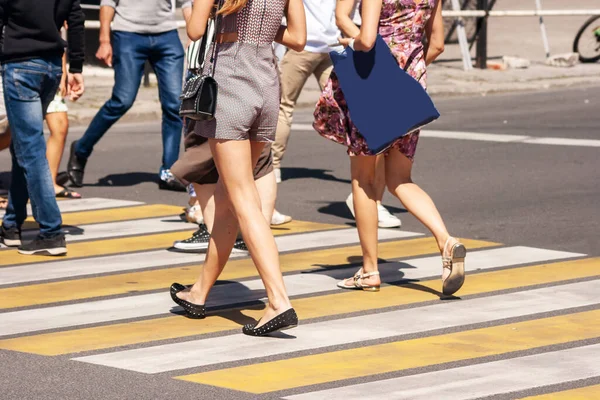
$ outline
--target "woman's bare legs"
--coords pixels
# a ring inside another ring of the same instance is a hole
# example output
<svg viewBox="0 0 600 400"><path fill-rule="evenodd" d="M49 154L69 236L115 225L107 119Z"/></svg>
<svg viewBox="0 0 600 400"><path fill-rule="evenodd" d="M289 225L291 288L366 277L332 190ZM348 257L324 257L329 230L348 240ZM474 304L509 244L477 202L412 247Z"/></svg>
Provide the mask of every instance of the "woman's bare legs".
<svg viewBox="0 0 600 400"><path fill-rule="evenodd" d="M256 186L260 197L263 215L270 221L273 213L276 200L277 188L274 171L256 180ZM193 184L204 218L204 222L209 232L211 233L214 225L215 205L215 201L214 196L217 184L207 184L201 185L197 184Z"/></svg>
<svg viewBox="0 0 600 400"><path fill-rule="evenodd" d="M47 150L46 155L54 185L55 192L57 193L63 190L64 188L57 184L56 181L58 171L63 154L69 126L68 115L66 112L58 112L56 113L50 113L46 115L46 121L50 132L50 136L47 142Z"/></svg>
<svg viewBox="0 0 600 400"><path fill-rule="evenodd" d="M377 185L376 180L377 160L377 156L350 156L351 166L352 187L354 202L355 216L363 257L363 272L367 273L378 271L378 222L377 199ZM379 276L376 275L363 279L363 284L375 286L380 284ZM353 284L349 279L346 284Z"/></svg>
<svg viewBox="0 0 600 400"><path fill-rule="evenodd" d="M227 141L211 139L210 145L220 177L215 193L215 221L219 221L213 227L208 251L200 277L189 292L180 292L177 296L197 304L205 304L208 294L227 262L237 235L238 224L253 260L264 283L269 301L266 311L258 326L260 326L291 307L280 269L278 251L270 228L261 208L261 202L253 176L253 169L265 143L241 141Z"/></svg>
<svg viewBox="0 0 600 400"><path fill-rule="evenodd" d="M411 175L413 162L404 155L396 148L390 150L389 154L386 158L386 181L388 190L398 198L406 208L413 215L430 230L435 237L439 248L442 250L445 243L449 236L447 229L434 203L428 194L412 181Z"/></svg>
<svg viewBox="0 0 600 400"><path fill-rule="evenodd" d="M10 145L11 137L10 128L8 127L7 126L5 132L0 134L0 151L7 149Z"/></svg>

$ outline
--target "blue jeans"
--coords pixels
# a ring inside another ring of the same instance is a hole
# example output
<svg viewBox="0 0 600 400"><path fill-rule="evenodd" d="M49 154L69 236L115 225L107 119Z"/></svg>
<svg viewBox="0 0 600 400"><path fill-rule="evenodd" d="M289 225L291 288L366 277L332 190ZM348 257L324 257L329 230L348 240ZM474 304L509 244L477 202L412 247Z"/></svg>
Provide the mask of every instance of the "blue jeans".
<svg viewBox="0 0 600 400"><path fill-rule="evenodd" d="M94 147L108 130L131 108L137 95L143 75L145 62L150 62L158 78L159 96L162 108L162 132L163 152L161 170L168 169L177 161L179 155L182 127L182 121L179 115L180 100L184 63L184 52L177 30L159 34L140 34L128 32L116 31L112 33L113 63L115 74L115 81L111 99L106 102L92 121L82 138L78 140L75 150L76 156L86 159L91 155Z"/></svg>
<svg viewBox="0 0 600 400"><path fill-rule="evenodd" d="M6 228L21 227L27 216L27 201L31 200L33 215L40 227L40 234L45 237L51 237L62 234L61 228L62 220L55 196L54 187L46 156L46 144L43 132L43 123L45 111L56 93L62 74L62 65L60 57L53 59L38 59L4 64L2 68L5 104L12 135L10 150L12 158L12 174L8 206L2 223Z"/></svg>

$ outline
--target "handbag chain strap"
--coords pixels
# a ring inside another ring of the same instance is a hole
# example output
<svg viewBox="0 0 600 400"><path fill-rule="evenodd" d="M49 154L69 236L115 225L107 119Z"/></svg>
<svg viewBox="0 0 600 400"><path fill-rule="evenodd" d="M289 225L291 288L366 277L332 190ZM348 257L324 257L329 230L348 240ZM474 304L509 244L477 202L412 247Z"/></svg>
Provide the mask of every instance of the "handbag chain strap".
<svg viewBox="0 0 600 400"><path fill-rule="evenodd" d="M219 0L218 3L214 18L214 31L212 39L212 52L210 60L211 66L209 76L213 77L216 63L218 46L217 37L220 33L222 20L223 20L223 15L219 15L218 13L223 6L225 0ZM200 66L200 57L204 57L204 52L202 51L198 53L199 64ZM208 33L208 25L205 34L206 36Z"/></svg>

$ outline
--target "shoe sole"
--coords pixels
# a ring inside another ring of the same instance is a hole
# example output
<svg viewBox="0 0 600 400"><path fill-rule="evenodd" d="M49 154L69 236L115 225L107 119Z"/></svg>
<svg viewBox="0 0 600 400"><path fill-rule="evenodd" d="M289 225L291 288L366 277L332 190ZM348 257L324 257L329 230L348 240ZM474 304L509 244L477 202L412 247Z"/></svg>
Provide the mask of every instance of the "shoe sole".
<svg viewBox="0 0 600 400"><path fill-rule="evenodd" d="M21 246L22 243L21 240L14 240L3 238L2 241L3 244L8 247L17 247Z"/></svg>
<svg viewBox="0 0 600 400"><path fill-rule="evenodd" d="M389 223L385 223L379 222L378 225L379 228L400 228L401 226L401 222Z"/></svg>
<svg viewBox="0 0 600 400"><path fill-rule="evenodd" d="M454 249L452 261L452 269L451 273L443 284L443 289L442 291L444 295L448 296L452 295L458 291L463 285L465 280L465 273L464 262L467 252L465 246L459 243Z"/></svg>
<svg viewBox="0 0 600 400"><path fill-rule="evenodd" d="M173 247L176 249L180 250L191 251L195 250L196 251L204 251L208 249L208 244L199 246L197 245L188 245L175 243Z"/></svg>
<svg viewBox="0 0 600 400"><path fill-rule="evenodd" d="M232 249L232 253L243 254L249 254L249 251L247 250L242 250L234 248Z"/></svg>
<svg viewBox="0 0 600 400"><path fill-rule="evenodd" d="M57 247L59 248L42 249L30 251L20 250L19 248L18 253L25 255L38 255L55 256L59 256L66 255L67 253L67 248L65 247Z"/></svg>

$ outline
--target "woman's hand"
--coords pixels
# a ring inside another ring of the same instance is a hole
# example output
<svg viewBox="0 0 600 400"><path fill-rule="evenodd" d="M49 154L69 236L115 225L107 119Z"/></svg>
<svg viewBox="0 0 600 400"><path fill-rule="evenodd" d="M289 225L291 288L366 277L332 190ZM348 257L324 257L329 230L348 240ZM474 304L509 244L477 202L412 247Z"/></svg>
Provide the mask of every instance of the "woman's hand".
<svg viewBox="0 0 600 400"><path fill-rule="evenodd" d="M345 48L350 47L353 49L354 49L354 39L352 38L339 38L338 40L340 44L341 45Z"/></svg>

